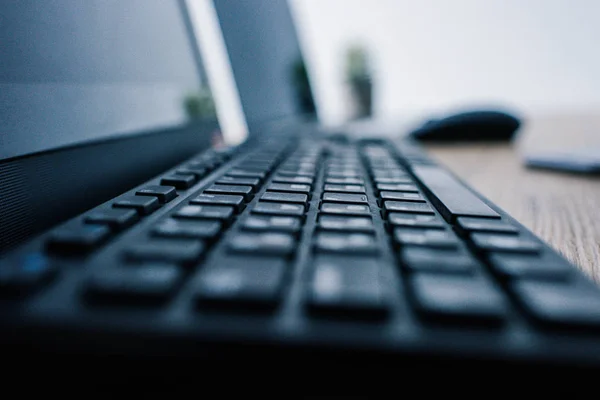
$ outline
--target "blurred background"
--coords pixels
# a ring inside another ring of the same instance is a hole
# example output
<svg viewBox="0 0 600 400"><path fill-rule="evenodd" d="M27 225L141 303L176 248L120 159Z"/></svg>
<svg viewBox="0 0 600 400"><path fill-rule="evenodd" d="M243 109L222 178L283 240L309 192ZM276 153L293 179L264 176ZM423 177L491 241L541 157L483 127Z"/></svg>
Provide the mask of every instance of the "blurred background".
<svg viewBox="0 0 600 400"><path fill-rule="evenodd" d="M418 116L459 107L508 106L528 115L575 111L580 112L600 108L600 56L595 41L600 37L600 2L593 0L410 0L289 0L296 23L320 118L326 124L336 124L364 115L364 106L371 104L371 115L379 121L395 121L408 115Z"/></svg>

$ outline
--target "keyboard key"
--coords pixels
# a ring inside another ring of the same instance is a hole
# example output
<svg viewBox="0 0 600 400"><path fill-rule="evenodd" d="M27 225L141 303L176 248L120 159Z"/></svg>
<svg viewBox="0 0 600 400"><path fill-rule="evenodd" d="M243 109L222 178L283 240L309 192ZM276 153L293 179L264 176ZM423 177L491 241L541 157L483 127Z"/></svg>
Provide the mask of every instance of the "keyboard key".
<svg viewBox="0 0 600 400"><path fill-rule="evenodd" d="M134 209L141 215L148 215L150 214L160 207L159 201L156 197L140 196L130 196L119 199L113 205L113 207L120 208L130 208Z"/></svg>
<svg viewBox="0 0 600 400"><path fill-rule="evenodd" d="M319 219L318 225L320 229L328 230L352 232L364 232L362 231L370 232L374 230L373 222L371 218L363 217L352 217L328 215L322 215Z"/></svg>
<svg viewBox="0 0 600 400"><path fill-rule="evenodd" d="M305 159L296 159L292 158L288 159L280 165L280 168L293 169L317 169L317 164L314 160L309 158Z"/></svg>
<svg viewBox="0 0 600 400"><path fill-rule="evenodd" d="M211 194L203 193L198 196L190 201L191 204L203 204L221 206L230 206L234 208L236 212L240 212L244 207L244 197L236 195L229 195Z"/></svg>
<svg viewBox="0 0 600 400"><path fill-rule="evenodd" d="M325 162L325 166L327 171L332 170L351 170L354 172L360 172L360 168L361 164L358 159L353 159L339 160L333 159Z"/></svg>
<svg viewBox="0 0 600 400"><path fill-rule="evenodd" d="M173 174L161 179L161 185L169 186L173 186L179 189L184 190L189 188L194 185L197 180L196 176L191 174Z"/></svg>
<svg viewBox="0 0 600 400"><path fill-rule="evenodd" d="M0 296L18 296L28 294L42 287L50 282L58 272L56 266L45 256L41 253L35 252L21 254L11 259L3 259L0 265Z"/></svg>
<svg viewBox="0 0 600 400"><path fill-rule="evenodd" d="M317 252L328 252L346 254L377 254L379 251L378 243L373 235L361 233L348 233L326 232L321 232L316 235L314 245Z"/></svg>
<svg viewBox="0 0 600 400"><path fill-rule="evenodd" d="M563 281L569 279L573 273L573 269L569 264L562 260L552 256L544 257L536 255L520 254L498 253L489 254L489 259L492 266L493 270L503 277L510 279L547 280Z"/></svg>
<svg viewBox="0 0 600 400"><path fill-rule="evenodd" d="M367 205L349 204L333 203L329 203L323 202L320 209L322 213L333 214L358 215L370 215L370 207Z"/></svg>
<svg viewBox="0 0 600 400"><path fill-rule="evenodd" d="M325 167L325 171L338 170L359 170L361 166L359 159L349 159L345 160L341 159L330 159L325 161L322 165L326 166Z"/></svg>
<svg viewBox="0 0 600 400"><path fill-rule="evenodd" d="M271 191L282 192L304 193L307 194L310 192L310 185L304 184L293 184L275 183L271 183L267 189Z"/></svg>
<svg viewBox="0 0 600 400"><path fill-rule="evenodd" d="M286 263L283 259L258 257L233 257L229 256L218 260L201 270L196 285L196 298L200 306L225 306L249 309L269 310L275 308L281 301L287 267Z"/></svg>
<svg viewBox="0 0 600 400"><path fill-rule="evenodd" d="M139 243L128 248L125 253L128 259L135 261L152 261L191 265L197 261L202 255L205 249L204 245L201 241L188 239L150 239L144 242Z"/></svg>
<svg viewBox="0 0 600 400"><path fill-rule="evenodd" d="M291 158L293 159L288 159L285 163L281 164L281 167L286 168L294 168L301 169L299 168L308 169L317 169L317 164L314 160L308 159L295 159Z"/></svg>
<svg viewBox="0 0 600 400"><path fill-rule="evenodd" d="M519 236L515 236L502 234L492 234L476 233L471 235L471 239L477 248L487 251L509 252L524 253L538 253L541 248L540 244L535 240Z"/></svg>
<svg viewBox="0 0 600 400"><path fill-rule="evenodd" d="M281 165L287 168L291 167L295 168L314 169L315 170L319 167L318 163L314 160L309 158L305 159L295 160L294 159L290 160Z"/></svg>
<svg viewBox="0 0 600 400"><path fill-rule="evenodd" d="M261 197L261 201L279 202L298 203L302 204L306 204L308 200L308 196L306 194L294 193L270 192L265 192Z"/></svg>
<svg viewBox="0 0 600 400"><path fill-rule="evenodd" d="M236 169L240 169L249 171L270 172L274 164L273 162L267 161L258 161L254 162L246 161L248 162L241 163L237 165L236 164Z"/></svg>
<svg viewBox="0 0 600 400"><path fill-rule="evenodd" d="M514 292L525 310L529 315L539 322L559 326L572 327L600 328L600 292L597 287L587 284L571 285L567 284L529 281L517 281L513 286Z"/></svg>
<svg viewBox="0 0 600 400"><path fill-rule="evenodd" d="M400 212L427 213L434 214L433 208L429 204L425 203L419 203L407 201L384 201L384 210L386 213L395 212Z"/></svg>
<svg viewBox="0 0 600 400"><path fill-rule="evenodd" d="M499 215L471 191L461 183L448 172L441 168L434 166L418 165L413 167L413 172L422 183L426 186L428 190L436 200L434 204L446 220L450 222L455 218L461 216L480 217L499 218Z"/></svg>
<svg viewBox="0 0 600 400"><path fill-rule="evenodd" d="M387 164L379 165L375 164L371 164L369 170L373 178L391 178L389 179L399 178L404 179L411 177L405 169L401 169L397 165ZM379 182L382 183L395 183L393 182Z"/></svg>
<svg viewBox="0 0 600 400"><path fill-rule="evenodd" d="M405 157L405 162L412 167L413 166L436 166L436 165L431 159L424 156L417 156L415 157Z"/></svg>
<svg viewBox="0 0 600 400"><path fill-rule="evenodd" d="M388 213L388 221L392 226L422 228L444 228L446 225L439 217L433 214L424 214L401 212Z"/></svg>
<svg viewBox="0 0 600 400"><path fill-rule="evenodd" d="M246 202L252 198L252 194L253 188L250 186L227 185L215 184L211 185L211 186L204 190L204 193L209 194L221 194L236 195L240 195L244 196Z"/></svg>
<svg viewBox="0 0 600 400"><path fill-rule="evenodd" d="M265 170L270 168L274 165L276 161L276 157L272 154L267 155L263 154L260 154L256 156L250 155L245 159L236 164L235 168L245 170Z"/></svg>
<svg viewBox="0 0 600 400"><path fill-rule="evenodd" d="M487 232L510 233L518 233L518 229L504 221L498 219L480 218L464 217L460 217L456 219L458 225L464 232Z"/></svg>
<svg viewBox="0 0 600 400"><path fill-rule="evenodd" d="M313 178L316 173L316 171L311 169L307 170L308 169L293 169L279 168L277 171L278 175L285 176L304 176L308 177Z"/></svg>
<svg viewBox="0 0 600 400"><path fill-rule="evenodd" d="M360 178L353 178L349 177L343 178L335 177L326 177L325 182L329 184L348 185L364 185L364 179Z"/></svg>
<svg viewBox="0 0 600 400"><path fill-rule="evenodd" d="M224 221L230 220L233 215L234 211L233 207L201 205L189 205L181 208L175 213L174 217L179 218L189 218L212 219L216 219Z"/></svg>
<svg viewBox="0 0 600 400"><path fill-rule="evenodd" d="M209 150L212 152L216 155L225 158L223 159L228 159L233 155L239 150L239 148L235 146L225 146L217 148L216 148Z"/></svg>
<svg viewBox="0 0 600 400"><path fill-rule="evenodd" d="M245 178L229 176L226 175L220 178L216 181L217 184L238 185L247 186L251 186L255 190L260 183L260 180L256 178Z"/></svg>
<svg viewBox="0 0 600 400"><path fill-rule="evenodd" d="M222 163L225 159L225 157L223 157L210 151L209 153L206 153L199 156L194 159L194 162L203 163L207 164L208 163L214 163L218 165Z"/></svg>
<svg viewBox="0 0 600 400"><path fill-rule="evenodd" d="M286 203L280 203L258 202L252 210L253 213L260 214L280 215L295 216L303 216L305 211L305 207L303 205Z"/></svg>
<svg viewBox="0 0 600 400"><path fill-rule="evenodd" d="M403 267L409 271L414 272L449 274L471 274L481 267L479 263L473 256L466 252L461 252L418 247L405 247L399 251L399 256Z"/></svg>
<svg viewBox="0 0 600 400"><path fill-rule="evenodd" d="M127 228L137 222L139 218L138 214L135 210L119 209L106 209L102 210L96 210L91 212L84 217L85 222L95 224L102 224L107 225L114 230L122 230Z"/></svg>
<svg viewBox="0 0 600 400"><path fill-rule="evenodd" d="M201 156L191 160L185 165L195 168L199 168L197 169L203 168L207 170L207 172L212 171L223 163L224 159L220 157L210 156Z"/></svg>
<svg viewBox="0 0 600 400"><path fill-rule="evenodd" d="M363 194L366 193L365 187L362 185L345 185L329 184L325 184L324 186L324 190L327 191L331 192L354 193L359 193Z"/></svg>
<svg viewBox="0 0 600 400"><path fill-rule="evenodd" d="M329 169L326 173L327 177L342 178L358 178L362 177L362 173L358 170L349 169L347 170Z"/></svg>
<svg viewBox="0 0 600 400"><path fill-rule="evenodd" d="M328 170L331 169L356 169L360 168L360 161L357 159L351 159L343 160L335 159L331 159L327 161L324 164Z"/></svg>
<svg viewBox="0 0 600 400"><path fill-rule="evenodd" d="M499 290L490 283L480 278L470 277L434 275L430 274L415 274L411 280L416 308L421 315L436 322L451 322L462 323L466 322L481 323L500 323L506 316L506 302Z"/></svg>
<svg viewBox="0 0 600 400"><path fill-rule="evenodd" d="M224 161L218 157L201 157L196 159L193 159L184 166L189 167L193 169L197 169L199 170L204 169L207 173L213 170L220 165Z"/></svg>
<svg viewBox="0 0 600 400"><path fill-rule="evenodd" d="M386 191L409 192L419 192L419 191L416 185L412 184L394 184L382 183L378 183L376 186L379 191Z"/></svg>
<svg viewBox="0 0 600 400"><path fill-rule="evenodd" d="M117 267L106 268L96 271L87 279L85 292L87 300L94 302L133 303L140 304L153 304L165 301L174 293L182 277L182 273L176 266L167 264L143 264L145 265L115 268Z"/></svg>
<svg viewBox="0 0 600 400"><path fill-rule="evenodd" d="M247 178L264 179L265 175L265 173L260 171L246 170L235 168L225 172L229 176L243 178Z"/></svg>
<svg viewBox="0 0 600 400"><path fill-rule="evenodd" d="M278 231L290 233L296 233L300 231L301 225L301 220L295 217L281 216L273 216L251 215L242 222L242 227L247 230L256 231Z"/></svg>
<svg viewBox="0 0 600 400"><path fill-rule="evenodd" d="M346 172L354 174L360 174L362 173L358 162L350 162L346 163L330 163L326 164L326 172L337 171Z"/></svg>
<svg viewBox="0 0 600 400"><path fill-rule="evenodd" d="M204 169L208 172L207 173L213 170L218 167L221 163L219 160L205 158L207 159L199 159L193 160L189 163L187 165L193 168Z"/></svg>
<svg viewBox="0 0 600 400"><path fill-rule="evenodd" d="M208 170L208 169L203 166L199 166L198 164L188 164L188 165L177 169L175 172L178 174L189 174L193 175L198 179L202 178L203 177L207 174Z"/></svg>
<svg viewBox="0 0 600 400"><path fill-rule="evenodd" d="M272 168L275 163L274 159L271 157L266 157L260 156L254 160L254 157L249 157L247 160L239 162L235 167L235 169L243 171L254 172L256 171L261 172L267 172Z"/></svg>
<svg viewBox="0 0 600 400"><path fill-rule="evenodd" d="M332 172L348 172L348 175L361 175L362 173L359 162L350 161L346 162L339 161L337 162L329 162L324 164L325 168L325 175L329 175ZM338 177L343 178L343 174Z"/></svg>
<svg viewBox="0 0 600 400"><path fill-rule="evenodd" d="M314 261L314 270L307 288L306 305L310 312L319 315L371 319L382 319L388 314L390 306L388 294L385 289L382 271L384 265L378 259L363 258L359 259L355 258L323 256L319 256Z"/></svg>
<svg viewBox="0 0 600 400"><path fill-rule="evenodd" d="M291 155L287 160L286 162L289 163L307 163L316 164L320 158L320 154L314 153L308 154L302 154L296 153L295 155Z"/></svg>
<svg viewBox="0 0 600 400"><path fill-rule="evenodd" d="M459 245L459 241L455 234L450 231L444 230L421 229L397 228L394 231L394 241L401 246L421 246L439 248L455 248Z"/></svg>
<svg viewBox="0 0 600 400"><path fill-rule="evenodd" d="M326 201L336 202L343 203L349 203L366 204L368 203L368 199L366 195L356 194L339 193L325 192L323 195L323 200Z"/></svg>
<svg viewBox="0 0 600 400"><path fill-rule="evenodd" d="M89 252L97 248L109 238L110 234L110 230L107 226L101 225L83 224L79 226L65 227L59 228L50 233L46 242L47 251L65 254L79 254Z"/></svg>
<svg viewBox="0 0 600 400"><path fill-rule="evenodd" d="M152 231L153 235L172 238L186 238L212 240L220 234L222 226L219 221L209 220L180 220L169 218L159 223Z"/></svg>
<svg viewBox="0 0 600 400"><path fill-rule="evenodd" d="M374 180L376 184L414 184L414 183L413 179L408 176L403 176L405 177L375 177Z"/></svg>
<svg viewBox="0 0 600 400"><path fill-rule="evenodd" d="M248 168L252 169L256 169L265 168L271 166L275 163L276 157L274 154L259 154L257 155L250 155L236 165L236 168L246 169Z"/></svg>
<svg viewBox="0 0 600 400"><path fill-rule="evenodd" d="M383 191L379 194L382 200L395 200L404 201L421 202L425 202L424 198L419 193L409 192L397 192Z"/></svg>
<svg viewBox="0 0 600 400"><path fill-rule="evenodd" d="M136 192L136 195L143 196L156 196L161 203L166 203L172 200L177 197L177 193L174 187L170 186L151 185L141 189Z"/></svg>
<svg viewBox="0 0 600 400"><path fill-rule="evenodd" d="M374 175L381 174L390 174L405 175L407 174L407 170L396 163L387 161L383 164L379 164L376 162L371 164L371 170Z"/></svg>
<svg viewBox="0 0 600 400"><path fill-rule="evenodd" d="M313 182L313 178L309 177L301 176L291 176L279 175L275 175L273 179L273 182L279 183L300 184L307 184L311 185Z"/></svg>
<svg viewBox="0 0 600 400"><path fill-rule="evenodd" d="M382 172L402 174L406 174L407 170L396 162L391 158L388 158L380 160L372 160L370 164L374 172Z"/></svg>
<svg viewBox="0 0 600 400"><path fill-rule="evenodd" d="M270 168L276 163L276 157L272 154L257 154L255 155L250 155L240 162L235 166L236 169L249 170L262 170Z"/></svg>
<svg viewBox="0 0 600 400"><path fill-rule="evenodd" d="M370 156L372 155L367 156L367 162L370 168L377 169L395 169L405 171L405 169L399 165L399 163L394 160L388 153L384 156Z"/></svg>
<svg viewBox="0 0 600 400"><path fill-rule="evenodd" d="M401 179L408 180L408 182L402 182L410 184L413 182L405 172L394 170L372 170L371 173L376 183L391 183L389 182L380 182L375 179L387 179L385 178L394 179Z"/></svg>
<svg viewBox="0 0 600 400"><path fill-rule="evenodd" d="M360 178L364 175L358 163L336 163L334 164L329 164L325 166L325 175L329 177L338 178Z"/></svg>
<svg viewBox="0 0 600 400"><path fill-rule="evenodd" d="M279 256L287 256L291 255L296 247L296 239L291 235L283 233L270 233L237 233L229 240L229 249L234 252L241 253L257 254Z"/></svg>

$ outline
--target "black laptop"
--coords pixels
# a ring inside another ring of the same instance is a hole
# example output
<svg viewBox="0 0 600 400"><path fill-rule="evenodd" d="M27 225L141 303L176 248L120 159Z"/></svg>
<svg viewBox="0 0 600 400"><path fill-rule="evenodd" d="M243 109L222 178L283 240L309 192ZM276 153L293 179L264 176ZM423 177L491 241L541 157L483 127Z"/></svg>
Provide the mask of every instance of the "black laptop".
<svg viewBox="0 0 600 400"><path fill-rule="evenodd" d="M199 10L218 18L223 43L249 129L249 139L237 144L219 127L216 68L203 68L198 37L204 31L183 1L27 0L3 4L0 16L0 255L0 352L12 376L94 385L116 383L140 387L236 387L241 376L252 376L256 385L296 393L319 383L346 390L417 384L424 373L464 378L505 368L499 380L520 375L548 383L546 373L600 365L600 292L595 284L509 215L477 193L411 142L324 132L314 121L316 110L286 1L207 1Z"/></svg>

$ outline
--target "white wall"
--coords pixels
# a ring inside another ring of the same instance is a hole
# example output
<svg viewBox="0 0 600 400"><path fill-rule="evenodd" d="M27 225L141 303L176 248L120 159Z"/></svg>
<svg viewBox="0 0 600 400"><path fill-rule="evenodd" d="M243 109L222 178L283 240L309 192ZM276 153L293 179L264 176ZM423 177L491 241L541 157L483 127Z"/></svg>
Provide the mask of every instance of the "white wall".
<svg viewBox="0 0 600 400"><path fill-rule="evenodd" d="M555 110L600 108L600 1L591 0L291 0L306 58L309 65L321 118L327 123L336 123L345 119L348 111L344 101L344 49L355 42L364 43L372 51L376 70L375 116L381 119L397 119L404 115L465 105L498 104L516 107L520 112L551 112Z"/></svg>

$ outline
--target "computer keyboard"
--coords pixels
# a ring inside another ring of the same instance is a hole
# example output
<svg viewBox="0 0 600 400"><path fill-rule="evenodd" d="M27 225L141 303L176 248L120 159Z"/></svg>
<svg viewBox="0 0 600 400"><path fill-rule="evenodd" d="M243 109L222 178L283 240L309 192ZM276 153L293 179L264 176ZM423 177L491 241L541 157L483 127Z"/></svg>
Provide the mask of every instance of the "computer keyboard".
<svg viewBox="0 0 600 400"><path fill-rule="evenodd" d="M93 331L96 351L106 336L108 349L129 333L155 342L143 351L145 355L157 350L193 356L216 342L268 344L280 351L291 348L366 350L395 355L418 354L595 364L600 362L600 290L579 271L511 217L472 190L412 143L313 137L304 139L296 137L207 151L140 186L53 229L0 259L0 335L5 343L45 343L55 350L56 344L32 327L83 337ZM185 338L191 345L180 346Z"/></svg>

